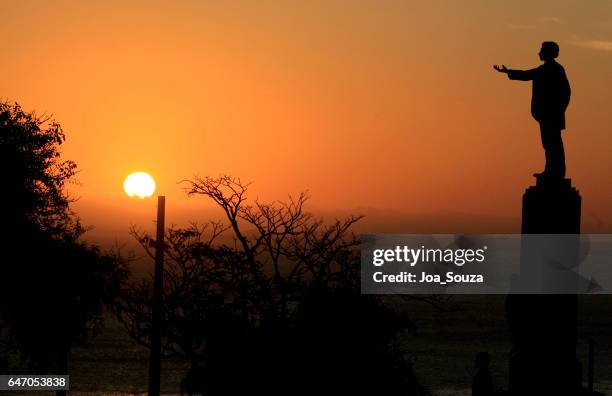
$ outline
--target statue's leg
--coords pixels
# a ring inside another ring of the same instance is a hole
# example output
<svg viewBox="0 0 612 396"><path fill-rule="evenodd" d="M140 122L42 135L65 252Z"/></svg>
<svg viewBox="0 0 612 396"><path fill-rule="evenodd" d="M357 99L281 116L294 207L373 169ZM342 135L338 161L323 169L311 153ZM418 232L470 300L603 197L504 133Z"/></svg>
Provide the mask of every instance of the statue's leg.
<svg viewBox="0 0 612 396"><path fill-rule="evenodd" d="M561 133L562 135L562 131L560 128L558 133L559 157L559 169L560 175L563 179L565 177L566 171L565 158L564 147L562 138Z"/></svg>
<svg viewBox="0 0 612 396"><path fill-rule="evenodd" d="M561 134L561 129L553 124L544 123L540 123L541 136L542 142L545 152L546 163L545 172L550 176L561 178L565 178L565 160L564 149Z"/></svg>
<svg viewBox="0 0 612 396"><path fill-rule="evenodd" d="M551 166L552 176L560 178L565 178L565 159L564 148L562 139L561 134L561 129L558 127L552 127L547 133L550 139L549 148L551 152L551 159L552 163Z"/></svg>
<svg viewBox="0 0 612 396"><path fill-rule="evenodd" d="M541 140L545 155L545 167L544 172L547 176L552 174L552 167L553 161L551 155L550 139L549 136L548 129L544 123L540 122Z"/></svg>

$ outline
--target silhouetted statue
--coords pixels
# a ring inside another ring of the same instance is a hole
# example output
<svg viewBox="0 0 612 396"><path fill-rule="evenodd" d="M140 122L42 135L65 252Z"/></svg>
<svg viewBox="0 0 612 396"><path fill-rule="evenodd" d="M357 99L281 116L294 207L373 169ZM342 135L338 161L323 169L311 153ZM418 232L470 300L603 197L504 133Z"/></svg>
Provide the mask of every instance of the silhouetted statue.
<svg viewBox="0 0 612 396"><path fill-rule="evenodd" d="M559 46L554 42L548 41L542 43L539 57L544 63L536 68L528 70L508 70L505 65L493 67L499 72L506 73L510 80L533 81L532 92L531 111L532 115L540 124L541 138L545 153L546 163L544 172L534 174L534 176L558 179L565 178L565 160L564 149L561 134L561 130L565 129L565 111L570 101L571 89L563 67L555 61L559 54Z"/></svg>
<svg viewBox="0 0 612 396"><path fill-rule="evenodd" d="M548 248L528 237L524 237L521 242L520 273L517 277L517 292L509 294L506 303L506 314L512 337L512 349L510 353L508 390L510 395L541 395L574 396L581 394L581 378L578 361L576 357L578 297L571 292L571 281L554 282L549 270L542 266L544 259L550 261L548 250L559 251L557 247ZM564 260L568 268L574 268L579 250L581 215L581 196L565 176L565 161L561 132L565 127L565 111L569 103L571 92L564 68L555 61L559 53L559 46L553 42L544 42L539 53L540 58L544 63L537 68L524 71L508 69L504 66L493 66L497 71L508 74L509 79L533 82L531 113L540 125L541 136L546 156L546 166L544 172L535 174L537 181L535 186L530 186L523 195L521 233L525 235L536 234L568 234L562 243ZM538 285L545 294L539 295L520 293L521 282ZM566 286L570 287L570 293L562 291Z"/></svg>
<svg viewBox="0 0 612 396"><path fill-rule="evenodd" d="M490 357L489 353L485 352L481 352L476 355L475 360L475 367L477 371L472 383L472 396L491 396L493 393L493 389L491 377L488 366L490 361Z"/></svg>

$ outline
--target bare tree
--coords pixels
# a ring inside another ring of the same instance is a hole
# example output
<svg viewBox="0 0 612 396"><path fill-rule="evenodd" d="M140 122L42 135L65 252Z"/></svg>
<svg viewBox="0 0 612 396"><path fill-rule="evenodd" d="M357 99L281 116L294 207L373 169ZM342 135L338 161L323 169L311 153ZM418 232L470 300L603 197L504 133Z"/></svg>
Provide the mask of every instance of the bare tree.
<svg viewBox="0 0 612 396"><path fill-rule="evenodd" d="M350 229L362 216L352 216L327 222L305 211L308 194L269 203L247 200L248 185L237 178L225 175L216 178L206 177L186 181L188 195L199 195L210 199L223 210L226 221L170 229L166 232L164 303L164 356L179 356L191 361L191 368L182 385L184 391L206 388L207 394L238 394L258 388L272 394L283 394L288 384L307 375L313 387L319 381L335 381L338 386L346 386L360 365L372 367L378 380L406 389L396 394L427 394L414 379L409 363L400 363L402 353L390 352L387 348L394 335L412 325L406 316L383 306L377 297L360 295L360 269L359 240ZM146 279L126 291L118 309L119 316L135 339L148 347L151 321L152 280ZM133 227L132 234L152 258L155 242L151 236ZM314 375L312 363L325 358L326 363L317 363L327 373ZM369 332L369 337L361 336L362 331Z"/></svg>
<svg viewBox="0 0 612 396"><path fill-rule="evenodd" d="M217 178L205 177L188 181L188 195L200 195L210 198L222 208L230 224L241 251L245 255L252 275L258 286L258 297L264 298L267 313L282 321L289 314L288 309L297 292L300 296L304 285L326 287L337 285L359 287L358 282L359 270L354 248L360 243L350 230L351 226L362 218L362 216L350 216L343 220L335 220L331 223L326 223L305 211L304 206L309 197L306 193L301 193L297 198L289 197L288 201L277 201L270 203L263 203L256 200L253 205L246 203L248 184L242 183L239 178L224 175Z"/></svg>
<svg viewBox="0 0 612 396"><path fill-rule="evenodd" d="M343 287L358 288L359 271L357 251L358 239L348 230L360 217L354 216L328 224L303 210L308 197L305 192L287 202L262 203L257 201L252 206L246 203L247 184L229 176L215 178L197 178L189 183L188 194L208 196L223 209L229 225L213 222L204 225L192 224L186 228L171 228L166 233L164 310L166 317L165 356L177 355L192 359L202 345L206 315L223 305L225 310L230 306L252 326L265 320L268 325L285 323L308 287ZM147 347L150 326L152 286L151 279L145 279L127 289L121 302L118 306L120 315L132 336ZM153 259L155 242L151 236L133 226L131 233L149 256ZM232 245L218 242L228 234L236 242Z"/></svg>

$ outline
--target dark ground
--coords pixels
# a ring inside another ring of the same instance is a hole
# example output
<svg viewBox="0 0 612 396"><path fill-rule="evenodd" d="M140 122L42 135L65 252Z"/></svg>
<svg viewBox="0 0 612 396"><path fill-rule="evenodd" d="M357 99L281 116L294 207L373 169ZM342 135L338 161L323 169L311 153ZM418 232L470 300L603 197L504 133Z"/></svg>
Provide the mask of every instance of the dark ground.
<svg viewBox="0 0 612 396"><path fill-rule="evenodd" d="M472 377L474 373L473 363L475 352L488 351L491 355L491 370L495 387L502 388L507 387L507 357L511 345L504 312L505 296L454 296L450 312L440 312L423 303L409 302L402 305L417 326L417 334L403 334L399 341L413 361L417 377L436 395L468 395ZM71 394L122 395L141 394L146 391L148 350L131 341L121 325L110 317L103 332L85 345L74 350L70 362ZM612 296L580 296L578 354L585 367L586 376L587 344L589 337L595 340L596 389L612 396ZM187 366L183 361L170 360L163 363L162 391L167 394L178 394L179 384ZM31 394L40 395L44 393L38 392Z"/></svg>

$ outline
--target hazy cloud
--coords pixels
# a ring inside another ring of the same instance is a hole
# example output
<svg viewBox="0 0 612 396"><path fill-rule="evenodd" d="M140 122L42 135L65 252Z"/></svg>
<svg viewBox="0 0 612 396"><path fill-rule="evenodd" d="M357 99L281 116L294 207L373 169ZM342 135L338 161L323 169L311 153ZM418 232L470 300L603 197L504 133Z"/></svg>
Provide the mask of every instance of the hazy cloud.
<svg viewBox="0 0 612 396"><path fill-rule="evenodd" d="M536 29L538 24L557 23L562 23L562 19L558 17L554 16L545 16L537 18L531 23L526 24L522 23L506 23L506 28L510 30L529 30Z"/></svg>
<svg viewBox="0 0 612 396"><path fill-rule="evenodd" d="M533 25L518 24L512 23L507 23L505 27L511 30L528 30L535 29L535 26Z"/></svg>
<svg viewBox="0 0 612 396"><path fill-rule="evenodd" d="M537 18L537 22L542 23L562 23L562 19L558 17L554 16L547 16L543 17Z"/></svg>
<svg viewBox="0 0 612 396"><path fill-rule="evenodd" d="M581 41L575 41L571 43L581 47L602 51L612 51L612 41L608 40L583 40Z"/></svg>

